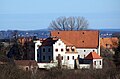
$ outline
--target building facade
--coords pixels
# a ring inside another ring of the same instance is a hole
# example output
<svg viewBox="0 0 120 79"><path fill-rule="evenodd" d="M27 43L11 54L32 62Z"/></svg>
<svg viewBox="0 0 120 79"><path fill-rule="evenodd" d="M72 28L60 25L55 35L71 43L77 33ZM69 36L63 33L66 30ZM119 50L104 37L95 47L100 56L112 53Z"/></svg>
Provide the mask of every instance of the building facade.
<svg viewBox="0 0 120 79"><path fill-rule="evenodd" d="M35 56L37 57L37 61L40 63L47 63L54 62L58 62L58 58L60 55L61 59L61 63L63 66L67 66L68 68L73 69L75 68L76 61L74 60L78 60L79 64L85 64L84 61L84 60L90 53L91 52L96 52L97 55L100 56L100 48L99 35L99 31L87 30L89 31L85 30L87 31L51 31L51 37L44 40L39 43L41 43L38 49L37 54L39 56ZM94 61L97 59L92 59L92 61ZM82 61L82 63L79 62ZM100 60L102 60L101 58ZM98 68L97 66L96 68ZM102 64L102 61L101 62Z"/></svg>

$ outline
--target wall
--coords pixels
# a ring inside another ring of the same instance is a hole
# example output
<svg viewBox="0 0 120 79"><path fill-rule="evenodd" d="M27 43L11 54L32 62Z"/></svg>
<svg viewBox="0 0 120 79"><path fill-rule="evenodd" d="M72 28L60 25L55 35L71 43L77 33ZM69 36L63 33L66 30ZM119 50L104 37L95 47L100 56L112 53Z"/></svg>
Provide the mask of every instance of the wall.
<svg viewBox="0 0 120 79"><path fill-rule="evenodd" d="M53 60L53 46L45 46L43 47L44 46L40 47L39 58L39 59L41 62L45 62L50 63L51 60ZM45 61L43 57L43 55L45 57ZM44 48L45 51L43 51ZM49 50L50 50L50 51L49 52ZM49 59L49 57L50 57L50 58Z"/></svg>
<svg viewBox="0 0 120 79"><path fill-rule="evenodd" d="M38 41L34 41L35 45L35 60L38 61L37 55L39 46L41 46L42 45L40 41L41 40L36 40Z"/></svg>
<svg viewBox="0 0 120 79"><path fill-rule="evenodd" d="M64 57L66 50L66 46L59 38L58 41L55 42L55 44L53 44L53 60L56 61L58 60L56 58L58 55L59 54ZM62 64L63 62L65 60L62 60ZM55 50L58 49L58 51ZM60 50L63 49L63 51Z"/></svg>
<svg viewBox="0 0 120 79"><path fill-rule="evenodd" d="M100 69L102 69L102 65L103 65L102 59L93 59L93 68ZM96 60L96 66L94 63ZM101 60L101 64L100 66L100 62Z"/></svg>
<svg viewBox="0 0 120 79"><path fill-rule="evenodd" d="M74 52L70 50L69 52L66 52L66 45L59 39L53 46L53 57L54 61L58 62L57 61L56 57L57 57L59 53L62 57L62 65L66 65L69 67L67 68L74 69L75 59L77 59L78 55L77 51L76 53L76 48ZM67 57L69 56L69 61ZM55 50L58 49L58 51ZM63 51L60 50L63 49ZM74 55L74 60L73 58ZM71 47L70 46L70 48L71 48Z"/></svg>
<svg viewBox="0 0 120 79"><path fill-rule="evenodd" d="M69 65L67 66L71 69L74 69L75 61L75 59L79 58L78 57L78 53L74 54L76 53L72 54L70 53L68 54L69 53L65 54L64 59L63 57L64 61L63 65ZM67 57L69 56L69 61ZM73 58L74 55L74 60Z"/></svg>
<svg viewBox="0 0 120 79"><path fill-rule="evenodd" d="M79 67L79 69L89 69L90 68L90 64L80 64Z"/></svg>
<svg viewBox="0 0 120 79"><path fill-rule="evenodd" d="M82 59L87 56L90 52L93 52L93 49L97 54L98 50L98 49L93 48L89 49L91 48L88 49L84 48L77 48L77 51L80 59L81 57Z"/></svg>

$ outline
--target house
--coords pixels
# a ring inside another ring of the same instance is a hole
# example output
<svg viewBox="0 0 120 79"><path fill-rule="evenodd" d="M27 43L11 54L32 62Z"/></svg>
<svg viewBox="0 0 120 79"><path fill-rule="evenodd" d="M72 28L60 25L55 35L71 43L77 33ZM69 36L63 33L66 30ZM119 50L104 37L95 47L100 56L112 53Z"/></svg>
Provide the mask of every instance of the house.
<svg viewBox="0 0 120 79"><path fill-rule="evenodd" d="M116 37L113 37L109 38L100 38L100 46L106 49L109 49L113 55L114 53L115 55L115 51L113 49L118 47L118 45L119 39Z"/></svg>
<svg viewBox="0 0 120 79"><path fill-rule="evenodd" d="M99 35L99 31L95 30L84 30L80 31L51 31L51 36L54 37L59 37L59 38L68 42L74 45L75 46L80 58L85 58L85 56L87 56L90 52L94 51L98 53L99 56L100 54L100 46Z"/></svg>
<svg viewBox="0 0 120 79"><path fill-rule="evenodd" d="M101 69L103 64L102 63L102 57L101 57L95 52L90 52L85 58L84 63L92 64L91 65L92 67L96 69Z"/></svg>
<svg viewBox="0 0 120 79"><path fill-rule="evenodd" d="M115 48L118 46L118 41L120 40L116 37L112 37L110 38L101 38L100 41L100 46L106 48L110 49Z"/></svg>
<svg viewBox="0 0 120 79"><path fill-rule="evenodd" d="M38 63L47 63L56 62L58 63L60 58L60 60L62 65L63 66L67 66L67 68L72 69L76 68L75 67L76 60L80 61L84 62L83 61L86 57L87 56L91 53L89 52L96 52L97 55L100 56L100 48L99 35L99 31L95 30L86 30L82 31L51 31L51 35L49 36L52 36L39 42L39 47L40 48L36 47L38 49L35 49L36 53L36 55L37 58L34 59L37 59ZM80 63L78 64L82 64L84 63ZM36 45L38 44L37 42Z"/></svg>
<svg viewBox="0 0 120 79"><path fill-rule="evenodd" d="M21 69L25 71L29 71L36 72L38 68L37 62L34 60L14 60L15 65L20 69Z"/></svg>

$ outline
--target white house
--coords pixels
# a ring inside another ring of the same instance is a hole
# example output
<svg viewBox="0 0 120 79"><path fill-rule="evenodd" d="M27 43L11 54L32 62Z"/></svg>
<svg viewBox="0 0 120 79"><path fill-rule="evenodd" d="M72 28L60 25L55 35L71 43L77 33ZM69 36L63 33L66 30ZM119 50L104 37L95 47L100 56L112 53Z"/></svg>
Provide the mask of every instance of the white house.
<svg viewBox="0 0 120 79"><path fill-rule="evenodd" d="M76 58L77 60L78 54L76 51L75 47L71 44L64 41L60 39L58 39L55 43L54 45L53 43L53 60L56 61L57 61L57 57L60 55L62 58L62 65L66 66L71 69L75 68L74 67L75 61Z"/></svg>
<svg viewBox="0 0 120 79"><path fill-rule="evenodd" d="M60 54L61 57L62 65L65 65L66 67L66 65L70 68L74 68L74 63L76 58L77 60L78 54L76 51L75 47L66 42L64 43L61 39L55 38L47 38L47 39L42 41L40 46L39 45L39 49L37 49L37 56L34 57L38 57L34 59L37 59L38 63L47 63L56 62L59 60L57 59Z"/></svg>
<svg viewBox="0 0 120 79"><path fill-rule="evenodd" d="M100 48L99 31L93 30L85 30L83 31L51 31L51 37L44 40L39 43L39 48L37 52L38 52L37 55L39 56L35 56L39 63L46 63L57 62L58 60L58 56L61 56L61 63L63 66L67 66L68 68L73 69L75 68L76 61L74 60L78 60L80 65L83 67L84 65L81 64L86 64L86 61L84 61L86 57L91 53L89 52L96 52L97 55L100 56ZM97 67L98 64L97 63L99 60L101 60L101 65L102 63L102 58L98 60L99 59L92 59L94 63L94 61L96 61L96 66L93 68L102 68L102 64L101 67Z"/></svg>
<svg viewBox="0 0 120 79"><path fill-rule="evenodd" d="M86 56L84 62L85 60L85 63L91 64L92 67L96 69L102 69L102 64L103 66L102 61L102 57L101 57L95 52L91 52Z"/></svg>
<svg viewBox="0 0 120 79"><path fill-rule="evenodd" d="M76 51L78 52L80 58L85 58L89 53L93 51L97 52L98 55L100 55L100 42L99 35L99 31L95 30L83 30L79 31L51 31L51 35L52 37L56 37L60 38L60 39L65 41L66 42L70 43L76 47Z"/></svg>

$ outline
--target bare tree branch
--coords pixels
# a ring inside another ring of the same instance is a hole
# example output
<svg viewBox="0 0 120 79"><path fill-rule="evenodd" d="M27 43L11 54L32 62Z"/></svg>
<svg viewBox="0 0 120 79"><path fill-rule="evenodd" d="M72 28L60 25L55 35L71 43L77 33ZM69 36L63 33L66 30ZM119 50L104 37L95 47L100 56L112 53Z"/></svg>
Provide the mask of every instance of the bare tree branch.
<svg viewBox="0 0 120 79"><path fill-rule="evenodd" d="M88 25L88 21L84 19L86 18L82 17L67 17L69 18L64 17L60 17L50 23L49 29L52 30L83 30L87 29Z"/></svg>

